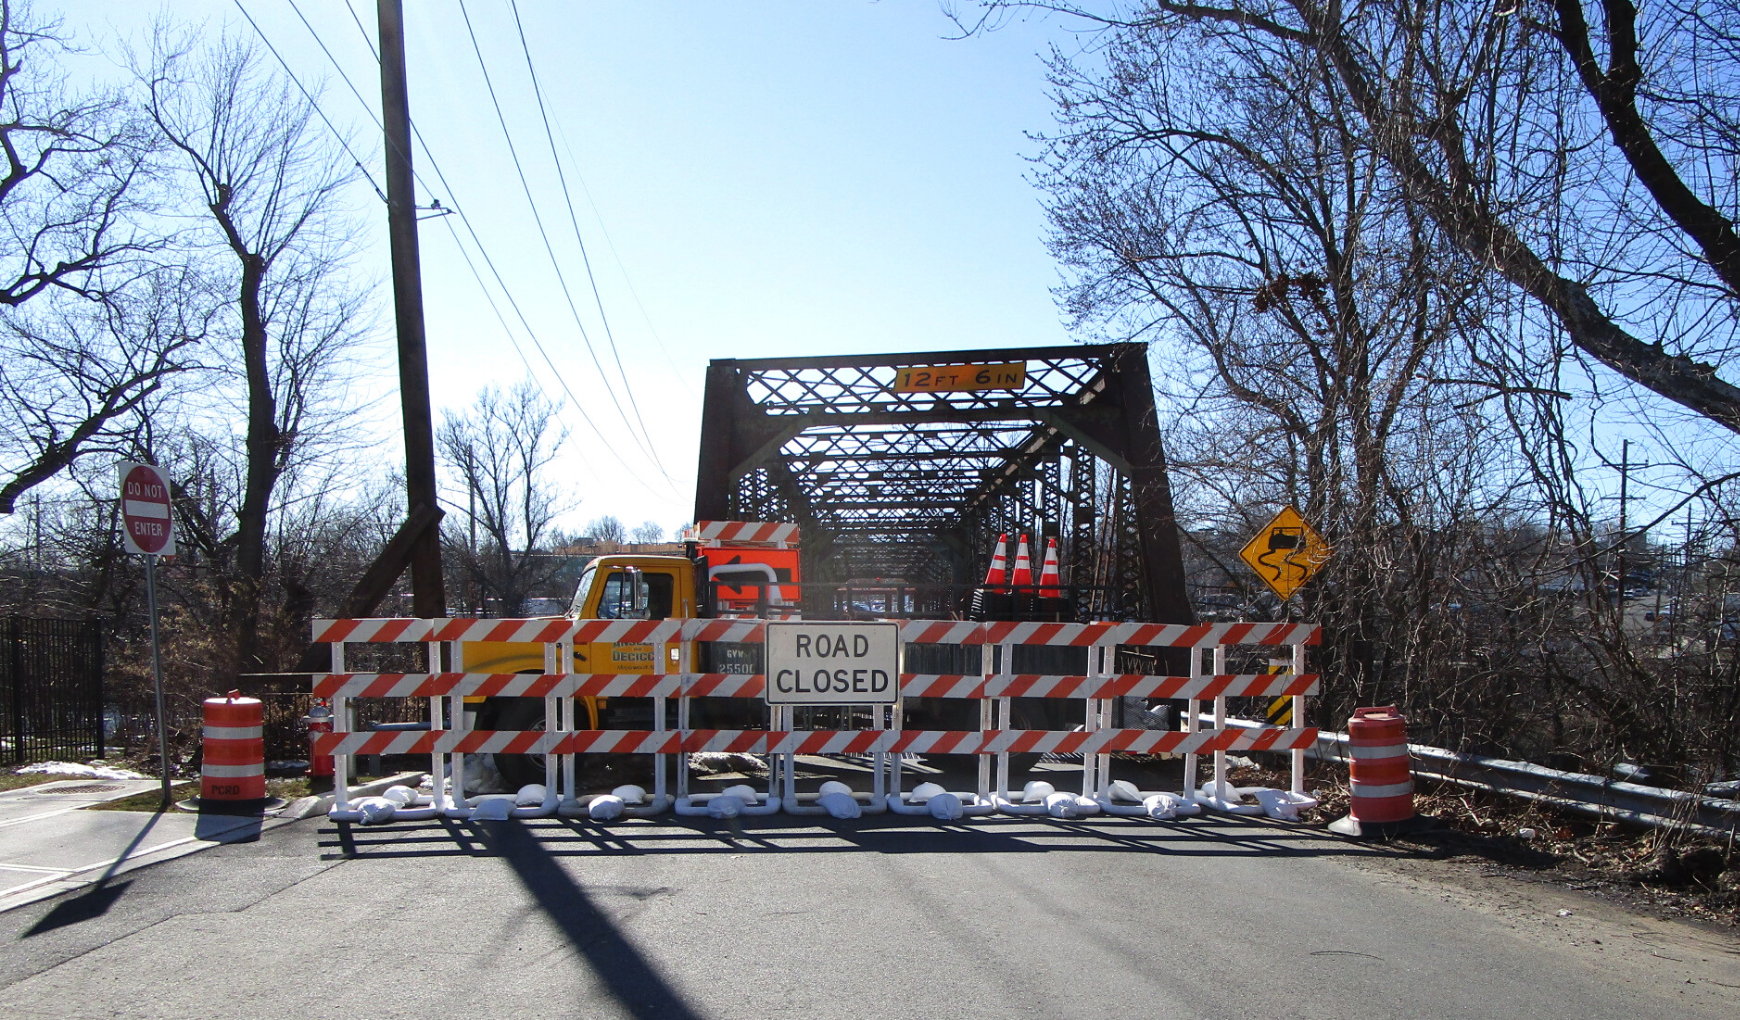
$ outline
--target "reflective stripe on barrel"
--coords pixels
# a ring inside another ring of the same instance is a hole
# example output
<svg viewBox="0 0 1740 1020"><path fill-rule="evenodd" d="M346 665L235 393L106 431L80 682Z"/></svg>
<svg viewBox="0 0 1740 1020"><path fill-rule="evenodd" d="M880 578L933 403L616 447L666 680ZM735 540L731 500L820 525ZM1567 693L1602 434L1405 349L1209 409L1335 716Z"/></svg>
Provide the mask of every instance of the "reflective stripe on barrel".
<svg viewBox="0 0 1740 1020"><path fill-rule="evenodd" d="M1384 823L1405 821L1415 816L1410 762L1406 739L1406 721L1393 706L1371 708L1357 708L1349 722L1350 794L1350 814L1361 823Z"/></svg>
<svg viewBox="0 0 1740 1020"><path fill-rule="evenodd" d="M263 708L260 700L242 697L233 692L227 697L206 699L203 704L201 799L215 801L241 801L260 800L266 797L264 769Z"/></svg>

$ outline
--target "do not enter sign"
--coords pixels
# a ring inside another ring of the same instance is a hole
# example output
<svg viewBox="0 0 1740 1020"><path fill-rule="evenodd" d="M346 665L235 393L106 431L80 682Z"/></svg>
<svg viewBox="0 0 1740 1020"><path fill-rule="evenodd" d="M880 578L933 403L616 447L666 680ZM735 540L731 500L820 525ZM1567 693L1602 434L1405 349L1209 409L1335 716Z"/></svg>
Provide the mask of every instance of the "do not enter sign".
<svg viewBox="0 0 1740 1020"><path fill-rule="evenodd" d="M766 625L766 702L778 705L858 705L895 703L899 696L899 626L894 623L848 623L774 622Z"/></svg>
<svg viewBox="0 0 1740 1020"><path fill-rule="evenodd" d="M151 555L173 555L175 551L169 484L166 476L157 466L123 461L118 467L121 495L122 536L125 550L131 553Z"/></svg>

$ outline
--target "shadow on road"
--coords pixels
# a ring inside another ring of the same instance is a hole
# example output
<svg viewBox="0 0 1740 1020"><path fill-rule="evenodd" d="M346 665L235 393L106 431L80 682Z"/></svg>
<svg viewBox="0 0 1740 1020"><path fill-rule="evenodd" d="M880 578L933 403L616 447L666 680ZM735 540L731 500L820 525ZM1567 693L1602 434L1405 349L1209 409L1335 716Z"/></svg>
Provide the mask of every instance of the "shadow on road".
<svg viewBox="0 0 1740 1020"><path fill-rule="evenodd" d="M24 933L23 937L27 938L103 916L130 887L131 880L116 882L111 881L121 866L142 843L164 814L160 809L147 819L130 842L89 889L59 902Z"/></svg>
<svg viewBox="0 0 1740 1020"><path fill-rule="evenodd" d="M578 955L584 958L621 1006L633 1017L662 1020L686 1020L699 1017L629 941L553 857L545 842L529 831L520 820L478 822L470 827L486 852L507 862L536 903L563 932Z"/></svg>
<svg viewBox="0 0 1740 1020"><path fill-rule="evenodd" d="M604 826L566 818L519 821L521 838L535 842L547 857L765 852L784 853L1054 853L1139 852L1180 856L1266 856L1333 857L1395 852L1348 842L1299 825L1249 817L1208 816L1174 823L1122 818L1071 821L1043 818L999 818L944 824L897 816L870 817L848 822L818 817L739 818L728 822L670 816L651 819L618 820ZM497 847L470 837L467 829L448 821L378 827L336 825L322 830L320 844L328 859L440 856L496 856Z"/></svg>

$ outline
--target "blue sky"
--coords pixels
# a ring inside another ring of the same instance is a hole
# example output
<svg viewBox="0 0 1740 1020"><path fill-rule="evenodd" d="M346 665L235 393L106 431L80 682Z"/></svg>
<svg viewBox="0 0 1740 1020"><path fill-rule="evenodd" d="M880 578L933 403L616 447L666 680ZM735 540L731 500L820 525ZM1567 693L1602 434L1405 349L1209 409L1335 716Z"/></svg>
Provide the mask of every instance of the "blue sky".
<svg viewBox="0 0 1740 1020"><path fill-rule="evenodd" d="M1050 123L1042 56L1050 41L1076 45L1063 23L1022 20L988 36L956 42L937 2L605 3L520 0L518 8L614 343L663 471L639 450L599 379L580 327L612 376L616 365L582 264L508 0L467 0L470 21L581 322L570 312L507 149L457 0L409 0L406 13L411 113L452 189L439 186L427 155L416 152L419 175L436 186L418 197L462 208L532 327L523 328L492 283L489 290L511 325L511 341L453 240L459 218L425 222L421 233L432 387L437 408L463 408L483 384L510 385L528 374L515 342L550 395L568 398L530 339L533 332L597 430L569 406L563 417L572 434L562 470L577 505L570 526L603 514L675 527L691 514L702 373L709 358L1029 346L1070 341L1049 292L1058 275L1043 247L1044 216L1023 156L1036 147L1023 136ZM353 135L358 153L379 181L377 68L344 0L294 0L366 101L359 103L288 0L240 0L302 82L323 83L322 110ZM159 8L118 0L37 5L89 43L138 32ZM254 36L233 0L182 0L164 8L174 20ZM361 269L387 280L383 208L364 185L354 199L368 225ZM369 376L383 393L392 375L389 296L381 290L381 330ZM350 0L371 38L376 24L372 0ZM386 438L394 416L378 414Z"/></svg>

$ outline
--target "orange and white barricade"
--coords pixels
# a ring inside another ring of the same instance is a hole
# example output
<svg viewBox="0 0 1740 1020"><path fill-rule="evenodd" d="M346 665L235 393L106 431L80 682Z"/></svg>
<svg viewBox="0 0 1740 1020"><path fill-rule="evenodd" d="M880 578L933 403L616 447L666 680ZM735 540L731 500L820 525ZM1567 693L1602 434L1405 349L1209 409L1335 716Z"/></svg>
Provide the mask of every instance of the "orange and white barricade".
<svg viewBox="0 0 1740 1020"><path fill-rule="evenodd" d="M1202 805L1245 814L1269 810L1268 804L1248 804L1226 782L1226 753L1233 750L1292 751L1292 789L1283 796L1258 799L1285 803L1275 813L1287 814L1314 802L1303 793L1303 755L1316 739L1315 729L1226 728L1226 697L1292 695L1298 717L1303 715L1303 698L1318 691L1315 675L1235 675L1226 673L1226 648L1238 645L1292 645L1296 667L1303 665L1304 647L1320 640L1318 627L1304 623L1167 625L1132 623L1039 623L1001 622L987 624L987 641L999 649L998 659L1007 663L1016 644L1080 647L1086 652L1085 675L1036 675L1000 673L987 677L987 694L997 699L1004 725L1009 724L1011 697L1081 698L1087 707L1080 731L1063 735L1029 731L1010 731L999 760L996 806L1009 814L1118 814L1167 818L1198 813ZM1015 801L1009 796L1007 753L1025 751L1083 755L1082 791L1072 804L1055 794ZM1182 754L1185 758L1183 791L1145 791L1111 780L1110 765L1112 754ZM1115 702L1124 697L1189 701L1181 731L1113 729ZM1112 673L1119 645L1188 648L1192 670L1187 677ZM1197 789L1198 757L1211 752L1214 764L1210 785ZM1212 729L1198 730L1200 702L1212 699L1216 714ZM1203 669L1203 651L1211 652L1212 667Z"/></svg>
<svg viewBox="0 0 1740 1020"><path fill-rule="evenodd" d="M654 754L654 789L650 799L618 806L623 815L648 815L671 809L684 816L787 813L814 814L835 810L796 789L796 756L840 754L872 759L873 790L849 791L857 811L957 817L992 814L1081 816L1099 813L1169 817L1209 808L1290 816L1312 801L1303 790L1303 754L1316 738L1315 729L1228 724L1227 697L1292 697L1295 719L1304 718L1304 698L1318 691L1318 677L1304 672L1305 646L1320 640L1316 625L1279 623L1160 624L910 621L899 624L899 643L980 646L982 663L978 674L900 674L900 698L968 699L980 703L977 730L904 730L900 704L871 706L871 727L860 730L798 730L793 706L770 706L765 729L713 730L692 727L692 698L710 697L765 699L766 676L694 672L694 649L703 642L765 642L767 622L730 617L706 620L316 620L313 637L332 644L332 672L315 675L314 694L333 700L334 732L317 737L313 753L334 756L336 820L356 821L363 815L345 796L353 755L430 753L433 793L399 807L396 818L471 817L478 808L463 792L465 756L484 753L545 755L544 789L534 802L507 806L514 817L587 814L590 803L576 790L576 754ZM1008 793L1011 753L1044 753L1082 757L1082 791L1019 802ZM689 756L710 751L767 755L770 769L765 791L737 789L713 796L690 793ZM1292 751L1292 787L1250 805L1226 780L1228 751ZM440 671L442 661L463 662L466 641L529 642L545 647L544 673L500 674ZM973 791L901 790L906 755L972 754L978 757L978 781ZM427 731L351 733L349 700L384 697L429 699ZM546 711L542 730L486 731L466 727L464 699L471 696L543 698ZM571 673L577 644L655 645L655 662L676 662L676 672L660 674ZM1110 777L1113 754L1183 754L1183 791L1139 791ZM352 673L346 671L346 645L362 643L423 643L433 669L423 673ZM649 730L584 730L577 725L582 698L652 698L654 726ZM1071 731L1013 729L1011 698L1065 698L1083 701L1082 725ZM1116 729L1114 703L1125 697L1187 700L1189 707L1176 730ZM1187 648L1192 666L1185 677L1114 673L1118 646ZM1007 669L1018 644L1079 648L1085 672L1073 675L1016 674ZM1293 674L1228 674L1227 650L1240 645L1291 646ZM1210 782L1198 788L1199 760L1212 755ZM1212 725L1199 728L1202 702L1213 702ZM670 698L677 698L675 728L667 728ZM498 816L501 796L480 798ZM677 766L674 792L667 774L673 757Z"/></svg>

